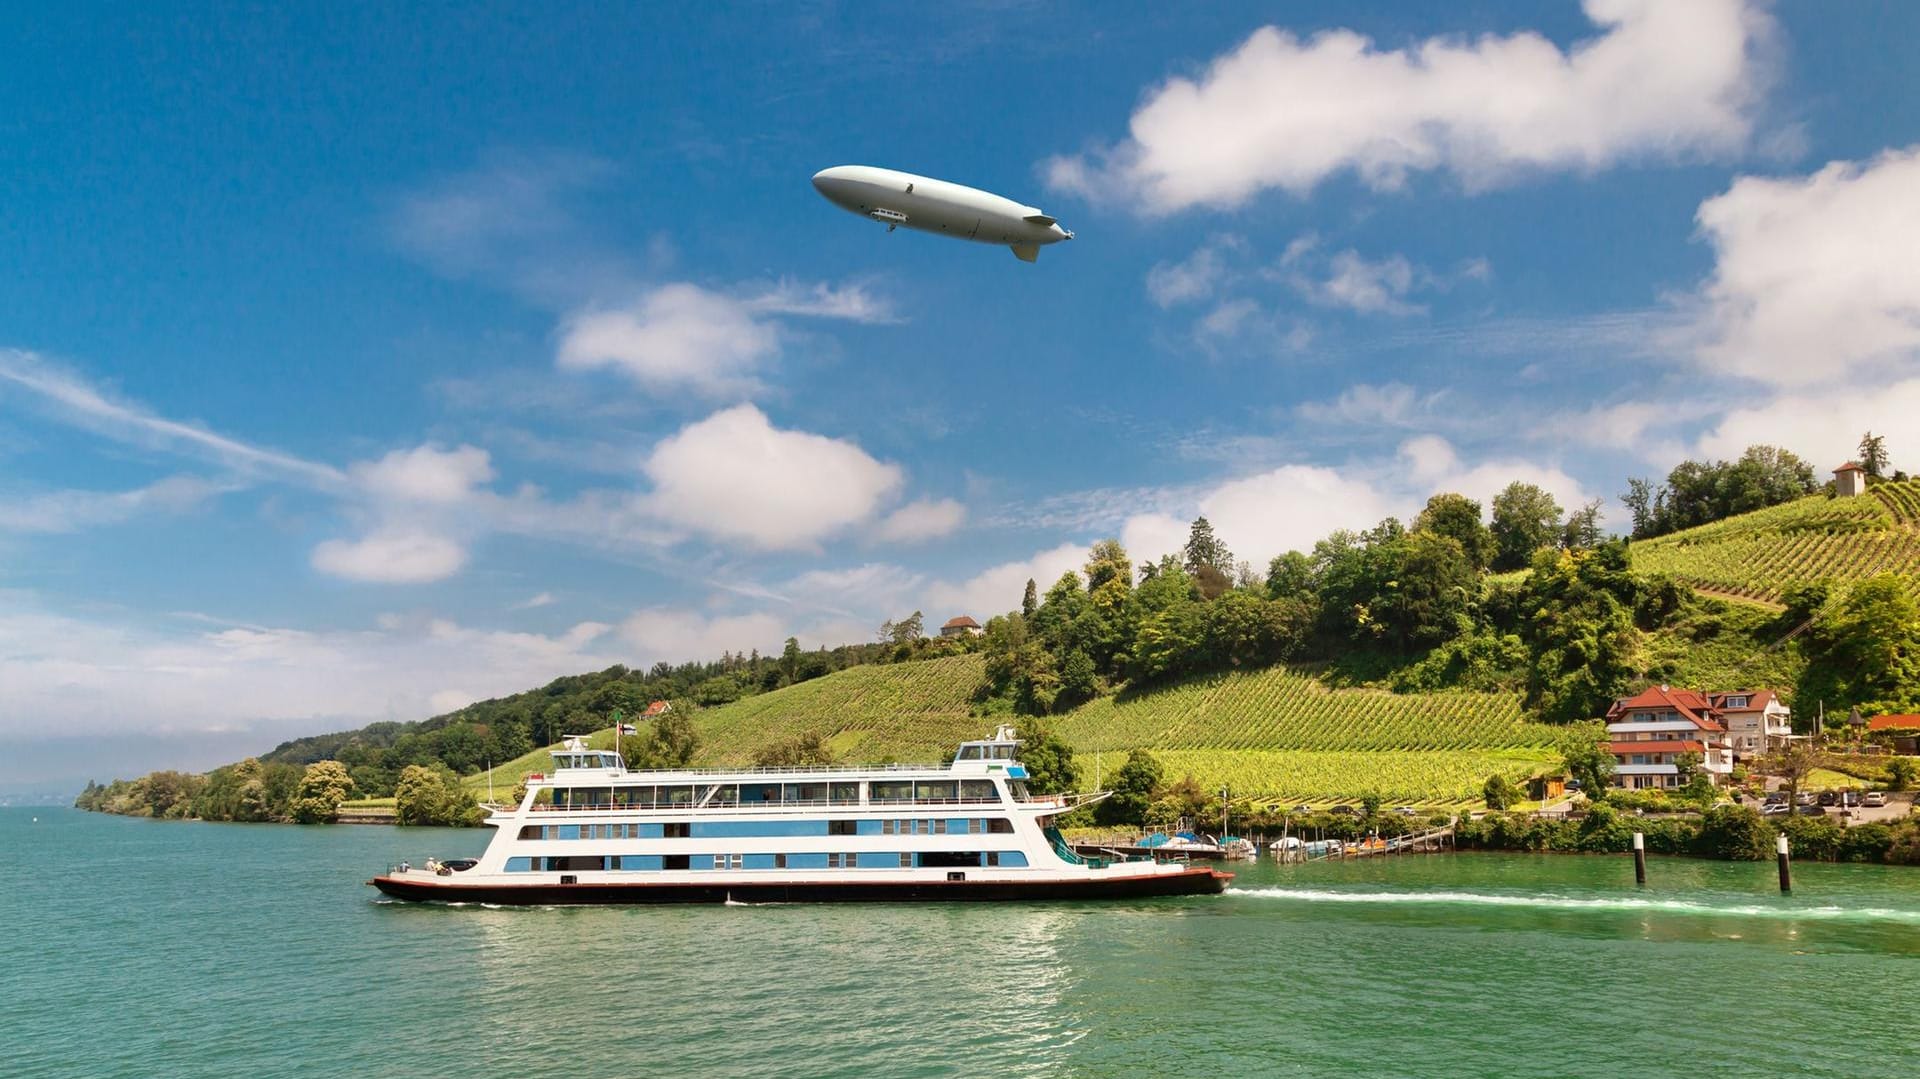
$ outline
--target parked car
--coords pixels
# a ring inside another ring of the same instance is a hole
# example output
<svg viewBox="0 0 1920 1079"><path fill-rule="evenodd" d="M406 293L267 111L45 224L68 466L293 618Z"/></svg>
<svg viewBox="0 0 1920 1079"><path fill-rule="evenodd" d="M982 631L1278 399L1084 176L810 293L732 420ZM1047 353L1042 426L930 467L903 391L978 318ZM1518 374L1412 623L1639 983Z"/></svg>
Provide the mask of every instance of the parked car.
<svg viewBox="0 0 1920 1079"><path fill-rule="evenodd" d="M1409 817L1417 815L1417 811L1412 806L1396 806L1392 811L1393 813Z"/></svg>
<svg viewBox="0 0 1920 1079"><path fill-rule="evenodd" d="M1821 816L1825 814L1825 809L1817 805L1804 805L1795 807L1798 814L1804 816Z"/></svg>
<svg viewBox="0 0 1920 1079"><path fill-rule="evenodd" d="M1862 793L1856 790L1847 790L1838 793L1837 804L1844 807L1858 806L1862 804Z"/></svg>
<svg viewBox="0 0 1920 1079"><path fill-rule="evenodd" d="M1783 791L1774 791L1765 795L1764 800L1764 804L1769 806L1780 805L1786 805L1789 800L1787 792Z"/></svg>
<svg viewBox="0 0 1920 1079"><path fill-rule="evenodd" d="M1791 814L1792 807L1783 803L1771 803L1764 806L1761 814L1766 817L1785 816Z"/></svg>
<svg viewBox="0 0 1920 1079"><path fill-rule="evenodd" d="M1862 804L1867 807L1884 807L1887 803L1887 797L1885 793L1880 791L1870 791L1863 796Z"/></svg>
<svg viewBox="0 0 1920 1079"><path fill-rule="evenodd" d="M1794 800L1796 805L1803 807L1808 807L1816 804L1817 797L1813 792L1802 792L1798 794Z"/></svg>
<svg viewBox="0 0 1920 1079"><path fill-rule="evenodd" d="M1831 807L1837 805L1839 796L1838 792L1831 790L1820 791L1817 797L1819 805L1823 807Z"/></svg>

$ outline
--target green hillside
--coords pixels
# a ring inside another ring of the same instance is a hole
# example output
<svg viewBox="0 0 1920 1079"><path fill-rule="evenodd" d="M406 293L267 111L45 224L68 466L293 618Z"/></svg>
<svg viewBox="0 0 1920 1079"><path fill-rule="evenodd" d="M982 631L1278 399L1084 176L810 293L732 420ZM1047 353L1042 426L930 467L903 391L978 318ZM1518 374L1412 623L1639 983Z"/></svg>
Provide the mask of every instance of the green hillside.
<svg viewBox="0 0 1920 1079"><path fill-rule="evenodd" d="M1778 601L1788 588L1818 580L1849 582L1890 571L1920 578L1920 481L1874 485L1867 496L1836 499L1814 496L1655 538L1637 541L1630 548L1635 571L1665 573L1694 587L1757 600Z"/></svg>
<svg viewBox="0 0 1920 1079"><path fill-rule="evenodd" d="M1328 689L1305 672L1275 668L1199 679L1150 692L1098 699L1052 721L1055 730L1076 749L1088 785L1120 766L1131 748L1152 748L1175 778L1189 773L1208 787L1230 784L1241 794L1277 800L1327 801L1377 791L1388 801L1430 804L1470 801L1493 770L1521 778L1552 766L1559 729L1522 720L1517 699L1509 695L1460 693L1404 695L1365 689ZM695 765L745 764L763 747L812 731L824 734L840 759L851 762L944 760L959 741L985 736L998 719L971 714L972 694L982 675L981 656L959 656L917 663L859 667L695 714L693 723L702 741ZM544 748L493 770L495 793L503 797L524 774L547 768ZM468 788L484 793L489 777L484 773L466 778ZM611 731L599 731L591 739L596 747L612 747Z"/></svg>

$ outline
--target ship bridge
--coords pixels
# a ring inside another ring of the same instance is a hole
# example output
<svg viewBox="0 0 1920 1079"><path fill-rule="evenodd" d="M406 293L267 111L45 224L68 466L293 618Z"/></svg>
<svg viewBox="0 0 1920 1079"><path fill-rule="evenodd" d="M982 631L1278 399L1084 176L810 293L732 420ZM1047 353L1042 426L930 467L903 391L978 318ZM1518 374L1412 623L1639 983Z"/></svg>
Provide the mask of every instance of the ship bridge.
<svg viewBox="0 0 1920 1079"><path fill-rule="evenodd" d="M556 772L564 770L609 770L617 772L624 771L624 762L618 753L605 750L595 750L588 747L584 738L580 736L568 736L565 741L563 748L552 751L553 768Z"/></svg>
<svg viewBox="0 0 1920 1079"><path fill-rule="evenodd" d="M1012 780L1025 780L1029 773L1014 759L1019 741L1010 725L1000 725L991 739L961 743L950 769L957 773L981 775L1003 774Z"/></svg>

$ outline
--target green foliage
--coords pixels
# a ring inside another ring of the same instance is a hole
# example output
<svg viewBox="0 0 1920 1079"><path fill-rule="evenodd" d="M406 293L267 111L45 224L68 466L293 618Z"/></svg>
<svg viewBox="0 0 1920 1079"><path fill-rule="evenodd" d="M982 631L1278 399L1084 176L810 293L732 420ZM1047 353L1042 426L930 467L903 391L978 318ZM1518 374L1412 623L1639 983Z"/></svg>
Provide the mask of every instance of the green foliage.
<svg viewBox="0 0 1920 1079"><path fill-rule="evenodd" d="M753 754L753 763L759 767L795 767L832 765L836 763L836 758L826 740L818 731L807 731L789 739L763 746Z"/></svg>
<svg viewBox="0 0 1920 1079"><path fill-rule="evenodd" d="M1022 743L1016 756L1028 773L1027 786L1033 794L1046 794L1070 791L1075 788L1077 777L1073 759L1073 749L1047 726L1037 720L1028 720L1019 726L1018 733Z"/></svg>
<svg viewBox="0 0 1920 1079"><path fill-rule="evenodd" d="M1484 803L1489 810L1504 811L1520 799L1521 790L1503 773L1492 773L1487 779L1482 789Z"/></svg>
<svg viewBox="0 0 1920 1079"><path fill-rule="evenodd" d="M302 824L329 823L336 819L341 804L354 791L354 783L344 765L337 761L319 761L308 765L303 774L291 807L291 817Z"/></svg>
<svg viewBox="0 0 1920 1079"><path fill-rule="evenodd" d="M1782 600L1790 588L1825 581L1845 585L1886 571L1901 574L1911 590L1920 587L1920 530L1899 526L1892 501L1911 497L1920 511L1920 483L1875 485L1866 497L1835 499L1814 496L1632 544L1633 565L1637 571L1669 574L1689 585L1743 597L1772 601Z"/></svg>
<svg viewBox="0 0 1920 1079"><path fill-rule="evenodd" d="M1114 776L1111 796L1095 807L1095 820L1104 825L1139 825L1145 823L1148 811L1164 780L1164 767L1153 754L1144 750L1133 750L1128 756L1127 762Z"/></svg>
<svg viewBox="0 0 1920 1079"><path fill-rule="evenodd" d="M1610 788L1616 762L1609 751L1606 733L1602 725L1595 723L1578 727L1570 731L1560 747L1562 765L1570 778L1578 780L1583 791L1591 798L1602 797Z"/></svg>
<svg viewBox="0 0 1920 1079"><path fill-rule="evenodd" d="M1749 807L1728 805L1710 808L1703 815L1696 849L1705 856L1727 860L1764 860L1773 857L1776 832L1757 811Z"/></svg>
<svg viewBox="0 0 1920 1079"><path fill-rule="evenodd" d="M1558 546L1562 537L1561 508L1551 494L1536 485L1515 481L1497 494L1492 501L1492 519L1490 529L1494 545L1493 569L1500 571L1520 569L1529 565L1537 551Z"/></svg>
<svg viewBox="0 0 1920 1079"><path fill-rule="evenodd" d="M402 772L395 790L395 809L396 823L403 826L473 826L486 816L472 794L463 788L457 776L443 765L435 767L411 765Z"/></svg>
<svg viewBox="0 0 1920 1079"><path fill-rule="evenodd" d="M685 711L671 707L654 719L650 727L637 738L627 754L629 766L635 769L663 769L682 768L691 763L701 740Z"/></svg>
<svg viewBox="0 0 1920 1079"><path fill-rule="evenodd" d="M1839 604L1814 620L1803 645L1809 664L1795 699L1803 701L1824 701L1831 712L1857 706L1865 715L1920 711L1920 607L1911 594L1909 581L1885 573L1856 584Z"/></svg>
<svg viewBox="0 0 1920 1079"><path fill-rule="evenodd" d="M1612 699L1620 695L1634 674L1636 583L1627 569L1626 545L1615 540L1588 551L1539 554L1523 592L1520 634L1530 653L1525 703L1547 722L1566 722L1603 715Z"/></svg>
<svg viewBox="0 0 1920 1079"><path fill-rule="evenodd" d="M1189 574L1197 576L1203 567L1210 567L1224 574L1231 574L1234 568L1234 561L1230 549L1216 536L1210 523L1205 516L1199 516L1191 525L1189 538L1184 548L1184 567Z"/></svg>
<svg viewBox="0 0 1920 1079"><path fill-rule="evenodd" d="M1750 446L1737 461L1702 462L1687 460L1676 466L1659 489L1644 480L1631 480L1628 494L1623 497L1633 515L1635 540L1656 537L1806 497L1817 491L1812 467L1791 452L1771 445Z"/></svg>
<svg viewBox="0 0 1920 1079"><path fill-rule="evenodd" d="M1920 777L1920 763L1913 758L1903 756L1894 758L1888 762L1887 769L1888 779L1886 789L1897 792L1912 789L1916 779Z"/></svg>
<svg viewBox="0 0 1920 1079"><path fill-rule="evenodd" d="M1482 508L1479 502L1457 493L1440 493L1429 498L1424 508L1413 522L1413 530L1451 538L1457 543L1472 569L1476 571L1485 571L1492 562L1495 551L1493 535L1482 519Z"/></svg>

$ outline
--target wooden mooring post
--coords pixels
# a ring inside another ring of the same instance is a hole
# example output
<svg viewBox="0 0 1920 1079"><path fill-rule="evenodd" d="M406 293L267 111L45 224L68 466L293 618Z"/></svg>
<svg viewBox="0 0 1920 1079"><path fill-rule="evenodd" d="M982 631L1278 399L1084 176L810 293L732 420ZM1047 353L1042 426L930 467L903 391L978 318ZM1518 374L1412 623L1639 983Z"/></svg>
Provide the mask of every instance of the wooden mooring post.
<svg viewBox="0 0 1920 1079"><path fill-rule="evenodd" d="M1636 885L1644 887L1647 883L1646 860L1643 833L1635 832L1633 836L1632 846L1635 869Z"/></svg>

